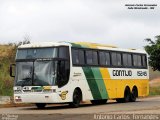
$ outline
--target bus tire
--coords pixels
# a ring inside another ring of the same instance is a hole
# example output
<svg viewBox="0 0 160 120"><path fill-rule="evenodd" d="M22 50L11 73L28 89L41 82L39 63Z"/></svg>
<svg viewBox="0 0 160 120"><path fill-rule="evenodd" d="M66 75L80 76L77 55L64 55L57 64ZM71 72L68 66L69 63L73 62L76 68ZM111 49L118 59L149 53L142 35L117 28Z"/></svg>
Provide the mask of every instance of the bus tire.
<svg viewBox="0 0 160 120"><path fill-rule="evenodd" d="M115 100L119 103L123 103L124 101L124 99L122 98L118 98Z"/></svg>
<svg viewBox="0 0 160 120"><path fill-rule="evenodd" d="M91 100L91 103L94 105L102 104L106 104L107 103L107 99L104 99L100 100Z"/></svg>
<svg viewBox="0 0 160 120"><path fill-rule="evenodd" d="M70 107L76 108L79 107L80 103L82 99L82 93L80 89L75 89L73 95L73 102L69 103Z"/></svg>
<svg viewBox="0 0 160 120"><path fill-rule="evenodd" d="M137 87L133 87L130 97L130 102L135 102L137 97L138 97L138 92Z"/></svg>
<svg viewBox="0 0 160 120"><path fill-rule="evenodd" d="M47 103L36 103L36 105L38 109L42 109L45 108L46 104Z"/></svg>
<svg viewBox="0 0 160 120"><path fill-rule="evenodd" d="M131 95L129 87L126 87L124 94L124 99L123 97L124 101L125 102L129 102L130 100L130 95Z"/></svg>
<svg viewBox="0 0 160 120"><path fill-rule="evenodd" d="M125 91L124 92L124 98L118 98L115 100L119 103L123 103L128 102L130 101L130 97L131 95L129 87L126 87Z"/></svg>

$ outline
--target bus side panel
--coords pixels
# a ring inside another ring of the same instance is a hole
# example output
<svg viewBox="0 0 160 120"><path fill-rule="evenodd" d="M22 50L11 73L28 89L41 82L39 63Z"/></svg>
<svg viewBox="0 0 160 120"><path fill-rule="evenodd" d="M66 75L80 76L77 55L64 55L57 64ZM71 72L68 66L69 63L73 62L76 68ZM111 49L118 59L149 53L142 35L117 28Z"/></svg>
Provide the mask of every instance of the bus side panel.
<svg viewBox="0 0 160 120"><path fill-rule="evenodd" d="M130 79L126 79L124 80L115 80L117 83L117 98L123 98L124 97L124 93L126 86L129 86L130 90L131 93L134 86L136 86L138 90L138 94L139 98L141 96L147 96L148 94L149 89L148 82L150 80L146 79L142 79L136 80Z"/></svg>
<svg viewBox="0 0 160 120"><path fill-rule="evenodd" d="M135 81L137 82L139 86L138 90L139 88L138 96L145 97L143 96L148 96L149 94L149 80L145 79L147 80L139 80Z"/></svg>
<svg viewBox="0 0 160 120"><path fill-rule="evenodd" d="M108 98L116 98L116 81L112 80L111 79L109 72L107 68L100 68L101 74L103 78L105 85L108 95Z"/></svg>
<svg viewBox="0 0 160 120"><path fill-rule="evenodd" d="M69 80L67 84L59 88L58 89L57 91L59 95L58 97L58 101L61 102L72 102L73 100L73 95L74 91L76 88L80 88L80 89L82 93L82 99L83 101L87 100L91 100L93 99L91 91L88 84L82 68L83 67L72 67L71 69L70 76Z"/></svg>
<svg viewBox="0 0 160 120"><path fill-rule="evenodd" d="M94 77L98 86L101 96L101 99L108 99L108 95L107 90L105 84L105 80L102 75L99 67L95 68L97 67L94 67L93 66L92 71L94 75Z"/></svg>
<svg viewBox="0 0 160 120"><path fill-rule="evenodd" d="M102 74L104 74L105 78L107 79L105 83L106 83L106 86L109 96L110 99L121 98L125 97L124 96L124 93L126 86L129 86L130 90L131 93L134 86L136 86L138 90L138 96L147 96L149 93L149 73L147 69L134 69L118 68L111 68L105 69L107 68L101 68ZM142 71L146 73L146 75L139 76L137 75L138 71ZM133 73L130 75L128 75L128 71ZM113 73L114 71L118 71L117 73ZM126 73L123 72L125 71Z"/></svg>
<svg viewBox="0 0 160 120"><path fill-rule="evenodd" d="M69 84L68 86L69 88L67 89L71 89L72 88L71 94L72 94L74 94L73 93L75 88L79 87L81 89L82 93L82 97L83 101L88 100L92 100L93 98L89 84L87 82L86 76L82 67L72 67L71 71ZM71 100L72 99L72 95L71 96Z"/></svg>

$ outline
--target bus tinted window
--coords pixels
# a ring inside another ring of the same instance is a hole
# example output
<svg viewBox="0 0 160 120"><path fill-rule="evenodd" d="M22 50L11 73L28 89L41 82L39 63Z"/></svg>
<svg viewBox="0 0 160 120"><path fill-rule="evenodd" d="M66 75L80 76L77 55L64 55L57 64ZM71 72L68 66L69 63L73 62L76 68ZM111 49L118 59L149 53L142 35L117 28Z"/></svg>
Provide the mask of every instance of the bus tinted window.
<svg viewBox="0 0 160 120"><path fill-rule="evenodd" d="M139 67L143 66L142 65L142 62L141 55L135 55L134 53L133 58L133 65Z"/></svg>
<svg viewBox="0 0 160 120"><path fill-rule="evenodd" d="M110 56L109 52L106 52L102 51L104 52L99 52L99 55L100 65L110 65Z"/></svg>
<svg viewBox="0 0 160 120"><path fill-rule="evenodd" d="M121 54L119 53L117 53L117 65L120 66L122 65Z"/></svg>
<svg viewBox="0 0 160 120"><path fill-rule="evenodd" d="M92 51L91 50L87 50L86 53L86 60L87 64L90 64L90 66L93 62L92 57Z"/></svg>
<svg viewBox="0 0 160 120"><path fill-rule="evenodd" d="M92 55L93 54L92 58L93 56L92 61L93 59L93 65L98 65L98 56L96 51L93 51Z"/></svg>
<svg viewBox="0 0 160 120"><path fill-rule="evenodd" d="M123 64L124 66L128 66L128 56L127 55L129 54L123 54L122 56L123 60Z"/></svg>
<svg viewBox="0 0 160 120"><path fill-rule="evenodd" d="M69 59L69 51L68 47L59 47L59 58Z"/></svg>
<svg viewBox="0 0 160 120"><path fill-rule="evenodd" d="M131 67L132 65L132 61L131 54L125 53L122 55L123 59L123 65L126 67Z"/></svg>
<svg viewBox="0 0 160 120"><path fill-rule="evenodd" d="M142 63L143 67L146 67L147 66L146 55L142 55Z"/></svg>
<svg viewBox="0 0 160 120"><path fill-rule="evenodd" d="M112 52L111 54L112 64L113 66L117 66L117 56L115 52Z"/></svg>
<svg viewBox="0 0 160 120"><path fill-rule="evenodd" d="M78 50L73 49L72 52L72 60L73 64L79 64L78 51Z"/></svg>
<svg viewBox="0 0 160 120"><path fill-rule="evenodd" d="M100 62L99 60L100 65L106 65L105 60L105 52L99 52L99 58Z"/></svg>
<svg viewBox="0 0 160 120"><path fill-rule="evenodd" d="M83 65L84 63L85 65L84 54L84 50L79 50L79 56L78 54L79 58L79 64Z"/></svg>
<svg viewBox="0 0 160 120"><path fill-rule="evenodd" d="M137 55L137 60L138 58L137 62L138 60L138 66L141 67L142 66L142 62L141 55Z"/></svg>
<svg viewBox="0 0 160 120"><path fill-rule="evenodd" d="M30 59L45 58L54 58L58 57L57 54L58 53L57 50L58 52L57 48L25 48L23 49L18 49L16 57L16 59Z"/></svg>
<svg viewBox="0 0 160 120"><path fill-rule="evenodd" d="M105 52L105 65L110 65L110 54L107 52Z"/></svg>
<svg viewBox="0 0 160 120"><path fill-rule="evenodd" d="M147 67L147 60L146 55L137 53L122 52L114 51L113 52L108 50L98 50L84 49L86 48L82 49L83 48L79 49L75 48L76 49L72 49L72 61L74 65L78 65L79 66L83 65L88 66L95 66L95 65L111 67L114 66L114 67L118 67L133 68L131 67L138 68L142 68Z"/></svg>
<svg viewBox="0 0 160 120"><path fill-rule="evenodd" d="M121 66L122 65L121 54L120 53L112 52L111 56L112 58L112 65L115 66Z"/></svg>
<svg viewBox="0 0 160 120"><path fill-rule="evenodd" d="M128 61L128 66L132 66L132 58L131 54L129 54L127 55Z"/></svg>
<svg viewBox="0 0 160 120"><path fill-rule="evenodd" d="M72 60L73 64L76 64L79 65L77 64L81 65L85 64L84 57L84 50L73 49L72 52Z"/></svg>
<svg viewBox="0 0 160 120"><path fill-rule="evenodd" d="M138 59L137 55L133 55L133 64L134 66L138 66Z"/></svg>

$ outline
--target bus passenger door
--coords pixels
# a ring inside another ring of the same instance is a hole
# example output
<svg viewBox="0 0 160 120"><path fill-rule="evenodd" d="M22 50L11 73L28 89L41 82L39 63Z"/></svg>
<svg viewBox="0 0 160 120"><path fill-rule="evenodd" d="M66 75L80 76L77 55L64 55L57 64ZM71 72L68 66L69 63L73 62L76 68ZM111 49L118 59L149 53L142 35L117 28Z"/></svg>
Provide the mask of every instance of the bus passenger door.
<svg viewBox="0 0 160 120"><path fill-rule="evenodd" d="M65 60L62 60L58 61L58 66L57 70L58 68L57 73L58 71L57 77L57 81L58 87L61 87L67 84L69 80L69 70L70 72L69 67L69 62Z"/></svg>

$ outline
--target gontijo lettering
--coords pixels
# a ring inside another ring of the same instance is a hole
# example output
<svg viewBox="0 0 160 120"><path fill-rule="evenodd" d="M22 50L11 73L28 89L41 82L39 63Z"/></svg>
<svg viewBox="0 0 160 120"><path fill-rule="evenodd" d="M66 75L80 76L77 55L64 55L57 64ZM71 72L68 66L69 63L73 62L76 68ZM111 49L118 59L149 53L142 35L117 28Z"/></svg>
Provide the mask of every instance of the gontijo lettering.
<svg viewBox="0 0 160 120"><path fill-rule="evenodd" d="M113 70L112 74L114 75L112 76L132 76L132 71L130 70Z"/></svg>

